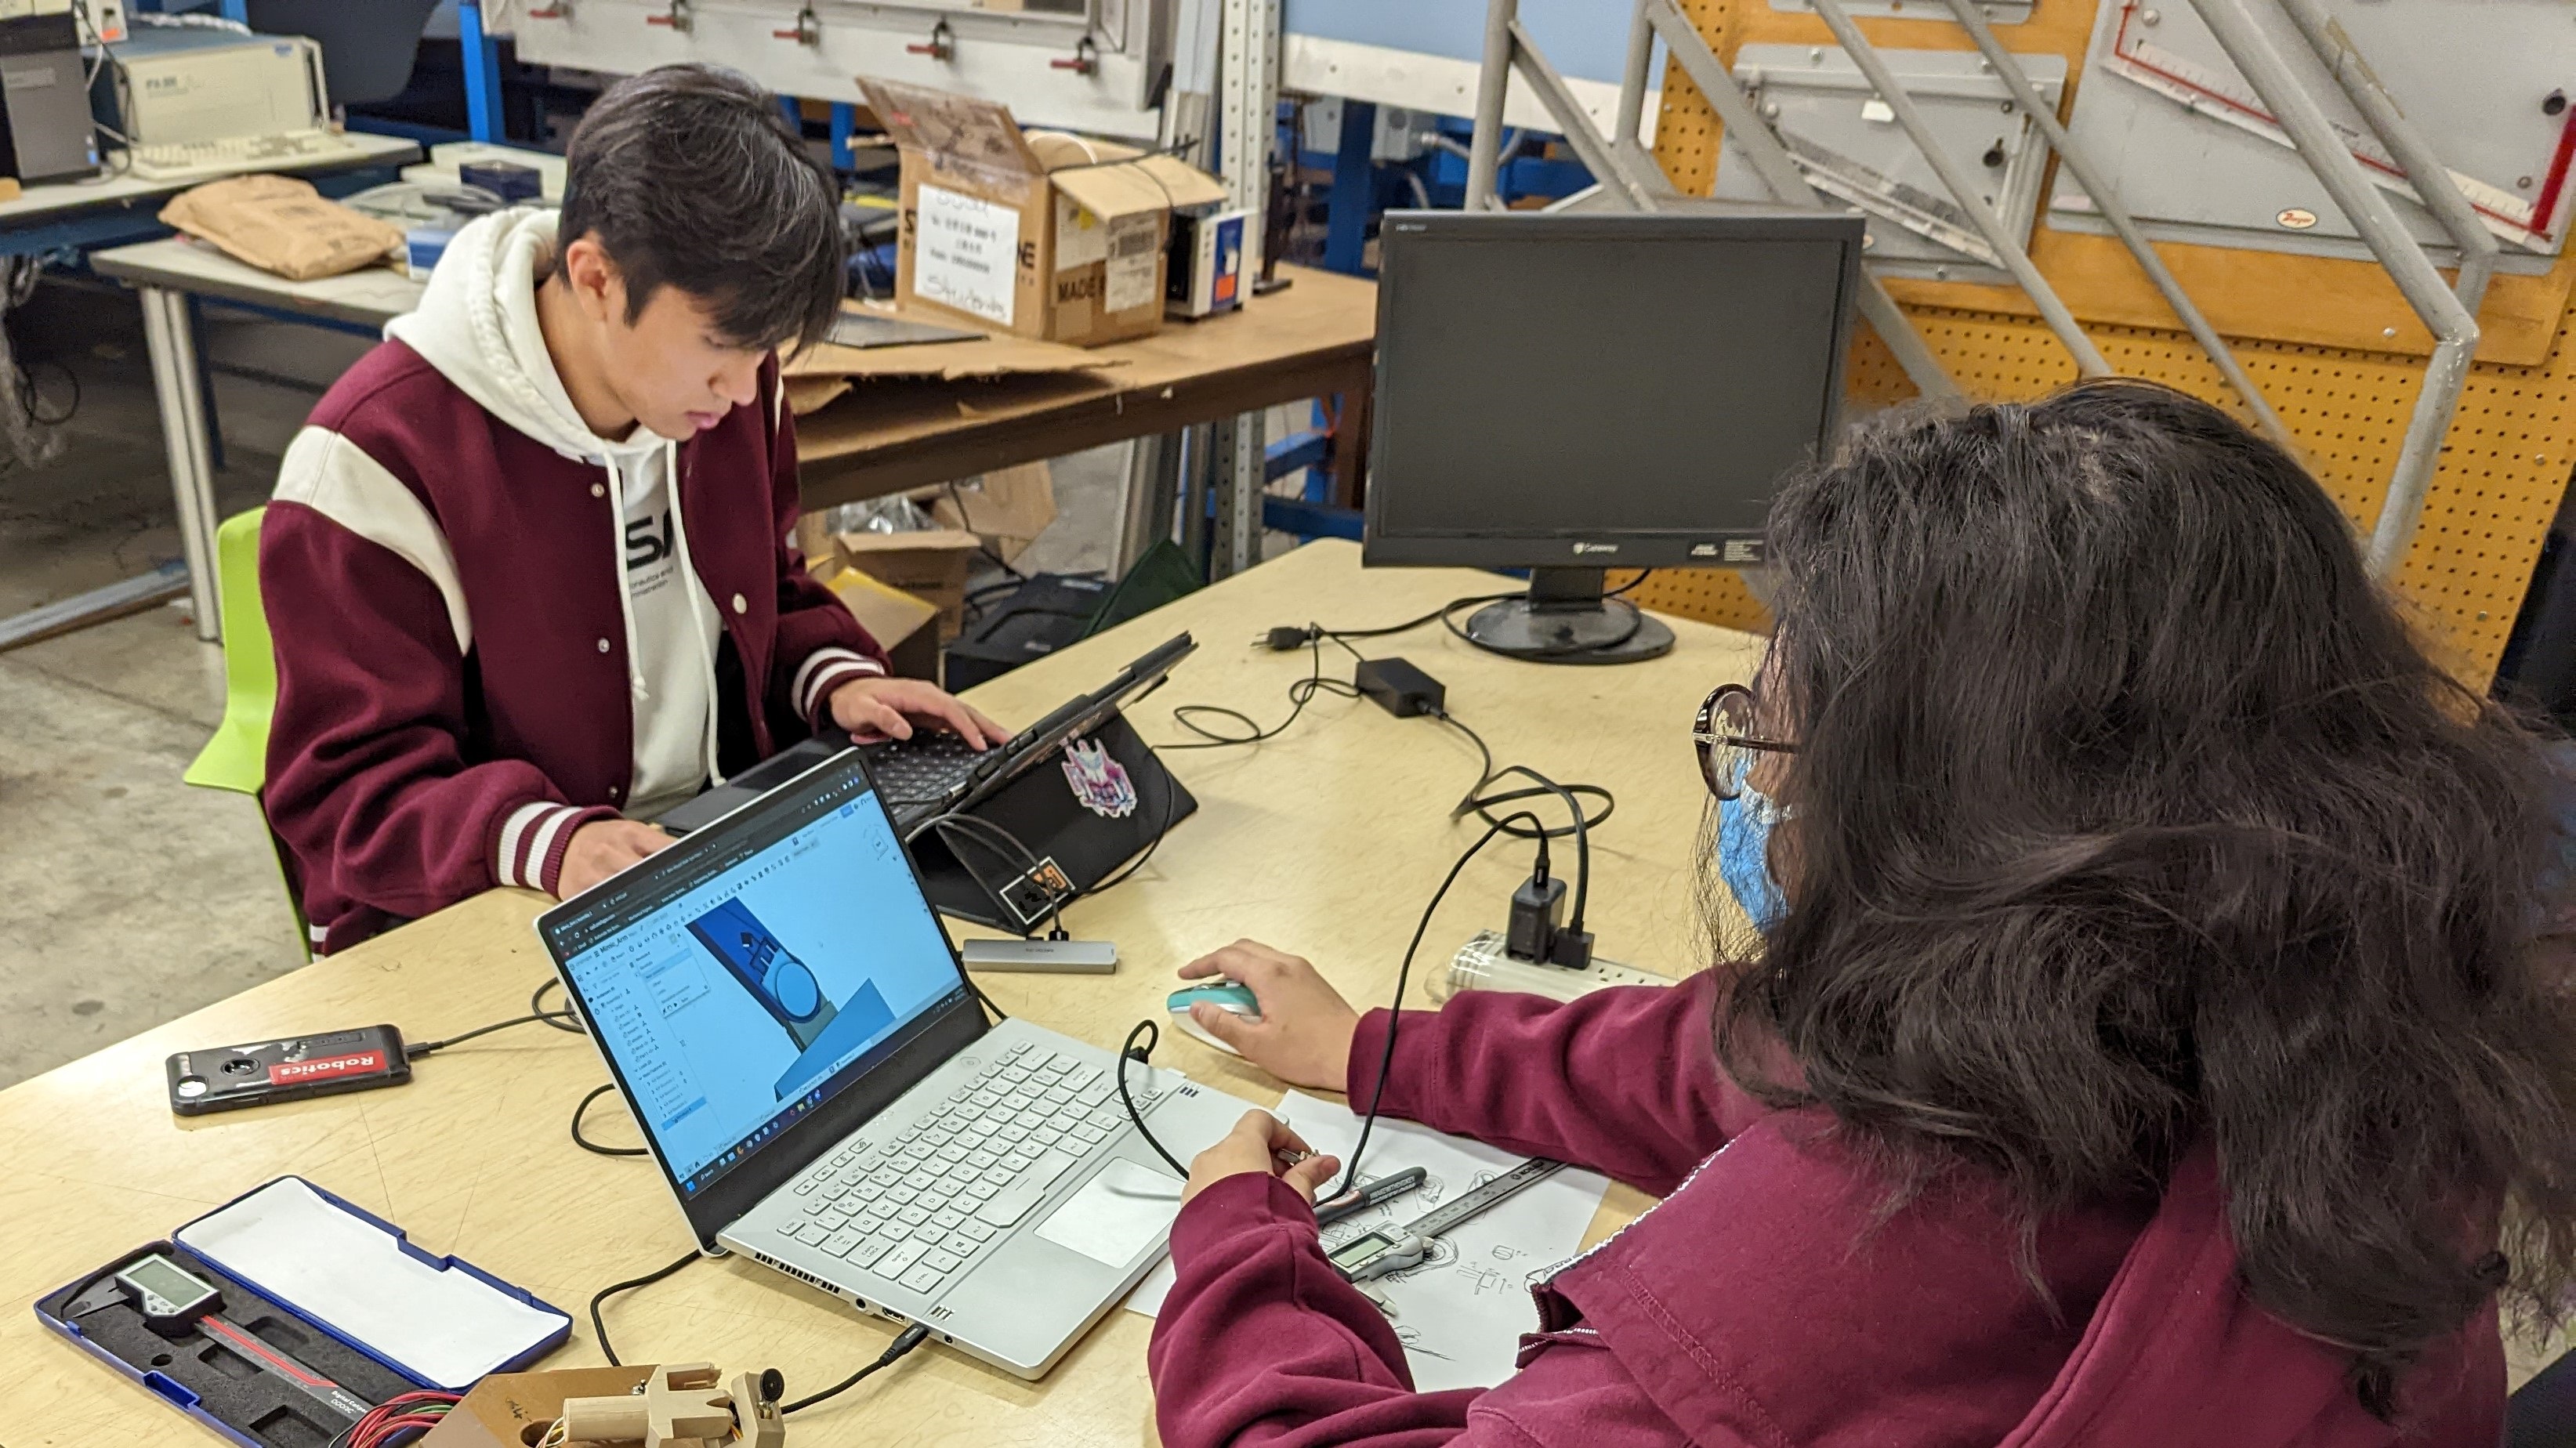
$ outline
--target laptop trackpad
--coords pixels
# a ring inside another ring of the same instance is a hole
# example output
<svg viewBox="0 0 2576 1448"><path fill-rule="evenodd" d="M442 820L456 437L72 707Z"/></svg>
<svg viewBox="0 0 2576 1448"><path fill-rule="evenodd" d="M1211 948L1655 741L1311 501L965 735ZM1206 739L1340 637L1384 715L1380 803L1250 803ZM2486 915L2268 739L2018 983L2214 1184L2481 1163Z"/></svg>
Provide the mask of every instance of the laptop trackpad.
<svg viewBox="0 0 2576 1448"><path fill-rule="evenodd" d="M1124 1268L1142 1252L1161 1243L1179 1208L1182 1183L1164 1172L1130 1160L1114 1160L1061 1205L1039 1227L1036 1235L1112 1268Z"/></svg>

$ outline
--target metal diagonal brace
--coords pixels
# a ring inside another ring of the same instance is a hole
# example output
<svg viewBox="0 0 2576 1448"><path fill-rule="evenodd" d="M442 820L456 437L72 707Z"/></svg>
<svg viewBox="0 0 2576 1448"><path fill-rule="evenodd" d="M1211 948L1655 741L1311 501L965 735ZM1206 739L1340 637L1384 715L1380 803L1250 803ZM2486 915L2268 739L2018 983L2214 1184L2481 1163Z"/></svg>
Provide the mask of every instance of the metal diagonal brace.
<svg viewBox="0 0 2576 1448"><path fill-rule="evenodd" d="M1652 210L1656 189L1651 181L1632 172L1612 144L1597 131L1562 77L1533 42L1516 17L1509 22L1512 62L1552 117L1581 162L1606 191L1636 211ZM1517 0L1491 0L1497 6L1513 5Z"/></svg>
<svg viewBox="0 0 2576 1448"><path fill-rule="evenodd" d="M2463 308L2474 316L2480 308L2500 247L2422 134L2408 121L2342 27L2314 0L2280 0L2280 4L2337 84L2405 172L2410 187L2461 252L2453 289Z"/></svg>
<svg viewBox="0 0 2576 1448"><path fill-rule="evenodd" d="M1815 191L1725 66L1671 0L1639 0L1639 28L1664 39L1672 59L1717 110L1729 138L1737 145L1774 199L1786 205L1824 209L1842 209ZM1858 307L1923 397L1948 402L1965 401L1963 393L1879 279L1864 268ZM1623 99L1620 124L1630 124ZM1651 35L1644 40L1644 50L1651 51Z"/></svg>
<svg viewBox="0 0 2576 1448"><path fill-rule="evenodd" d="M2117 195L2116 183L2093 166L2014 56L2006 50L1975 0L1946 0L1951 12L2059 158L2084 188L2098 210L2179 319L2255 417L2262 431L2286 448L2296 449L2294 439L2224 340L2195 305Z"/></svg>
<svg viewBox="0 0 2576 1448"><path fill-rule="evenodd" d="M2230 60L2263 99L2310 168L2389 274L2411 307L2438 339L2366 553L2369 569L2381 579L2392 575L2414 530L2477 344L2479 327L2357 161L2240 0L2190 0Z"/></svg>
<svg viewBox="0 0 2576 1448"><path fill-rule="evenodd" d="M2075 360L2080 373L2089 376L2111 375L2115 371L2090 339L2015 238L1979 192L1977 181L1964 172L1942 147L1919 108L1838 0L1809 0L1818 15L1823 19L1957 202Z"/></svg>
<svg viewBox="0 0 2576 1448"><path fill-rule="evenodd" d="M1603 193L1627 211L1651 211L1656 195L1669 192L1658 169L1652 176L1640 174L1614 144L1600 135L1564 80L1517 21L1517 0L1489 0L1485 41L1467 169L1465 209L1475 212L1495 206L1504 113L1511 76L1516 70L1529 85ZM1632 146L1629 153L1647 160Z"/></svg>

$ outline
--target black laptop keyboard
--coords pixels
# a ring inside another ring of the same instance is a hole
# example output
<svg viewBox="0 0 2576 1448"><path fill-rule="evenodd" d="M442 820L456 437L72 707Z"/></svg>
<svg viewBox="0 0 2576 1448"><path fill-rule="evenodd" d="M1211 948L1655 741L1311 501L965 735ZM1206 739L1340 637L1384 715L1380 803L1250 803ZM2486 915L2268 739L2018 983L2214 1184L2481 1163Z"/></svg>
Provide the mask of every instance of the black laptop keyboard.
<svg viewBox="0 0 2576 1448"><path fill-rule="evenodd" d="M989 752L978 752L953 733L926 731L909 740L866 747L868 767L890 809L938 801L971 775L977 764L989 756Z"/></svg>

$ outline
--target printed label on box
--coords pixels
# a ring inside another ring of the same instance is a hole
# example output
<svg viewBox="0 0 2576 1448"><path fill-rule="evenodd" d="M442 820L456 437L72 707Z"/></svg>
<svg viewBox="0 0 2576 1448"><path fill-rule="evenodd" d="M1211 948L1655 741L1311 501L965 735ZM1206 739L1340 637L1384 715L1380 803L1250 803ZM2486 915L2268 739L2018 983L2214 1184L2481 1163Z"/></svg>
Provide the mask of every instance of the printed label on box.
<svg viewBox="0 0 2576 1448"><path fill-rule="evenodd" d="M1013 323L1019 211L924 183L917 188L917 235L913 290L921 298L963 310L1008 326Z"/></svg>
<svg viewBox="0 0 2576 1448"><path fill-rule="evenodd" d="M1110 228L1102 219L1062 193L1055 196L1056 236L1056 269L1061 272L1107 259Z"/></svg>
<svg viewBox="0 0 2576 1448"><path fill-rule="evenodd" d="M1114 314L1152 303L1157 295L1157 265L1159 258L1160 213L1148 213L1119 220L1108 229L1108 260L1103 309Z"/></svg>

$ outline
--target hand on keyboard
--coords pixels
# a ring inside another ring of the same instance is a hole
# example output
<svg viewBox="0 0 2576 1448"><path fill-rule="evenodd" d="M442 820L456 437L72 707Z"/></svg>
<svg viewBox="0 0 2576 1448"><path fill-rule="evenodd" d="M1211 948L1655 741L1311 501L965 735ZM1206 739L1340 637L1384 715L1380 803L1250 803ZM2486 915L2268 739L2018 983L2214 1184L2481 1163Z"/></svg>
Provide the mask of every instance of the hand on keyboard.
<svg viewBox="0 0 2576 1448"><path fill-rule="evenodd" d="M1010 732L962 701L924 680L871 677L844 682L830 696L831 721L863 742L877 738L912 739L921 725L955 733L977 752L1008 737Z"/></svg>

